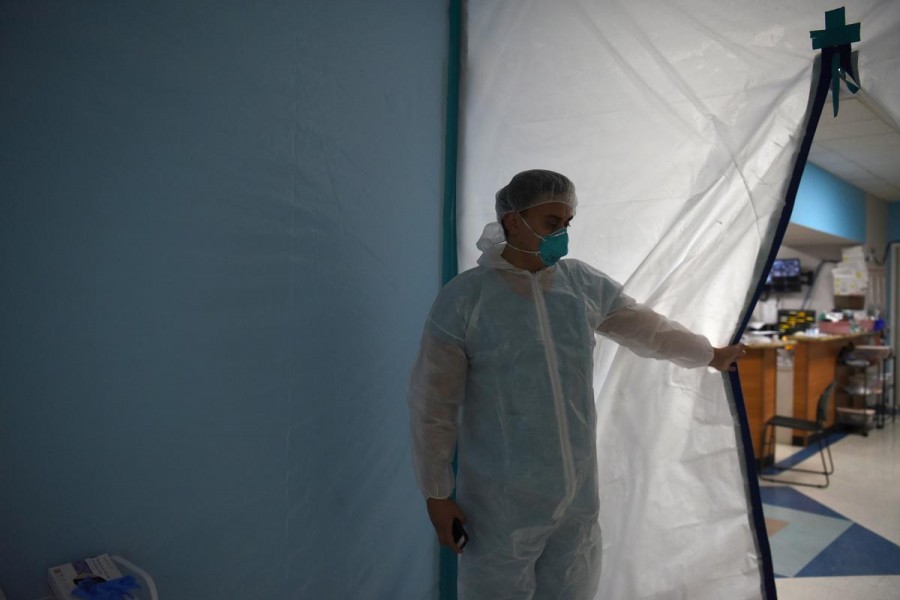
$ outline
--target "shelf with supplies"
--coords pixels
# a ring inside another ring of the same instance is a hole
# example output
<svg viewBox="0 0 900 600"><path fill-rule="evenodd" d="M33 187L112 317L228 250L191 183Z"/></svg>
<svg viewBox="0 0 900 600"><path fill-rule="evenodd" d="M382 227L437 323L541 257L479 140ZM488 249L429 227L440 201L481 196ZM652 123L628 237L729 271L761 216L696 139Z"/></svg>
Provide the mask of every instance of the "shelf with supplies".
<svg viewBox="0 0 900 600"><path fill-rule="evenodd" d="M806 332L801 332L794 335L787 340L794 348L793 387L793 417L815 421L818 402L821 393L834 381L838 381L836 388L840 386L839 371L842 367L840 357L846 354L854 345L867 343L878 334L867 332L844 334L826 334L810 335ZM794 430L792 437L792 444L802 446L806 445L811 441L809 432ZM835 402L831 402L831 407L826 416L825 428L833 428L836 424ZM836 392L835 401L839 398Z"/></svg>
<svg viewBox="0 0 900 600"><path fill-rule="evenodd" d="M890 403L892 418L894 410L893 377L889 363L893 356L893 351L890 346L878 345L855 345L851 344L840 354L837 372L838 385L835 396L835 425L840 429L855 431L867 436L870 429L884 427Z"/></svg>

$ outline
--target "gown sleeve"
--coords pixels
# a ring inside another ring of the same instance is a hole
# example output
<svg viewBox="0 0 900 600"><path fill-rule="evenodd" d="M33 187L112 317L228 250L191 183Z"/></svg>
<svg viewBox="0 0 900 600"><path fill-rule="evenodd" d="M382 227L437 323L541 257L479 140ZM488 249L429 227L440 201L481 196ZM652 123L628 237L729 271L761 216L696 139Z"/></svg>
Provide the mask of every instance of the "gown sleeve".
<svg viewBox="0 0 900 600"><path fill-rule="evenodd" d="M686 368L708 366L714 355L713 348L706 337L692 332L682 325L637 302L622 291L622 286L605 274L584 263L573 260L570 268L573 276L580 281L595 331L625 347L641 357L667 360Z"/></svg>
<svg viewBox="0 0 900 600"><path fill-rule="evenodd" d="M441 291L425 326L418 354L413 367L408 390L413 466L421 492L427 498L448 498L456 485L451 463L456 449L459 410L464 398L468 364L464 341L465 315L462 308L467 303L449 298L454 292L452 286Z"/></svg>
<svg viewBox="0 0 900 600"><path fill-rule="evenodd" d="M669 319L647 307L629 298L630 302L624 302L622 307L609 314L596 329L599 333L628 348L636 354L643 357L668 360L681 367L692 368L708 366L714 355L713 347L706 337L692 332L678 322Z"/></svg>

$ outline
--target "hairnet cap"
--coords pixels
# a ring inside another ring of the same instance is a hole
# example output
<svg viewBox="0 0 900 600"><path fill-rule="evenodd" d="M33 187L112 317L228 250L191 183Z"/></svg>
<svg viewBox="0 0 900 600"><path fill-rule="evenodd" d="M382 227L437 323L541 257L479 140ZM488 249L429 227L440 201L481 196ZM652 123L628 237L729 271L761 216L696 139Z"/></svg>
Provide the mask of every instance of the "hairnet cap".
<svg viewBox="0 0 900 600"><path fill-rule="evenodd" d="M519 212L540 204L551 202L561 202L571 207L574 211L577 206L577 199L574 185L566 176L553 171L536 169L521 172L515 175L509 183L496 193L495 206L498 222L506 214L513 212Z"/></svg>

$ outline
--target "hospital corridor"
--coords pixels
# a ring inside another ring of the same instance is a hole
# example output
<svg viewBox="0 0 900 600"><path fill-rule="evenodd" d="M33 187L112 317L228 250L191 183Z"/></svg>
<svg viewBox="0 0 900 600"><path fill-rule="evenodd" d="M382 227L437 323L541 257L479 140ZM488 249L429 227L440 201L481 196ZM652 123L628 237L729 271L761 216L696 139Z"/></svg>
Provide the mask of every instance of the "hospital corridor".
<svg viewBox="0 0 900 600"><path fill-rule="evenodd" d="M872 431L868 437L848 435L831 444L835 467L829 487L822 489L765 484L762 490L763 507L773 559L779 600L895 600L900 597L900 424L891 422L884 429ZM815 468L819 457L814 455L796 464ZM785 446L783 456L789 456L792 448Z"/></svg>

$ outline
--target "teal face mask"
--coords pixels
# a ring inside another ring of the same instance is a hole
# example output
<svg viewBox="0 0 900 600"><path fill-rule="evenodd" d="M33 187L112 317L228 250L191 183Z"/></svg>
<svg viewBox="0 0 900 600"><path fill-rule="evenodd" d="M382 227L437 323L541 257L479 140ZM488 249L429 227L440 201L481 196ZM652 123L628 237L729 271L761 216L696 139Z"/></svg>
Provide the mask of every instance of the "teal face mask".
<svg viewBox="0 0 900 600"><path fill-rule="evenodd" d="M564 227L546 236L541 236L535 233L524 218L520 216L523 222L530 232L541 240L538 251L533 253L538 255L542 262L549 267L555 264L568 253L568 233L566 228Z"/></svg>
<svg viewBox="0 0 900 600"><path fill-rule="evenodd" d="M539 256L545 265L550 266L555 264L568 253L568 231L564 228L547 236L542 238L539 248Z"/></svg>

